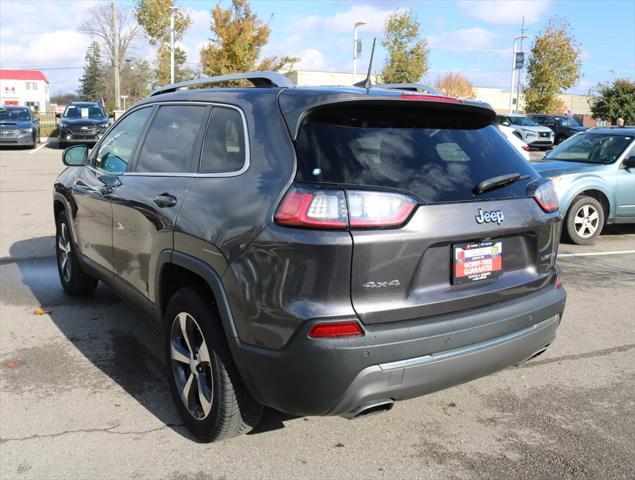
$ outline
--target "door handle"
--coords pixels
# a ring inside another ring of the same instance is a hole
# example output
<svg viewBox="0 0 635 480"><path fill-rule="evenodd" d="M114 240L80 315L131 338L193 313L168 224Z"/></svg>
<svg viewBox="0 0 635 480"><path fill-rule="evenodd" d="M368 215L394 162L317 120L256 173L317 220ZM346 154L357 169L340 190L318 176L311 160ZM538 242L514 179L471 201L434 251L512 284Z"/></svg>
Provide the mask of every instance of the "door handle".
<svg viewBox="0 0 635 480"><path fill-rule="evenodd" d="M177 200L175 196L165 193L154 197L153 201L157 206L161 208L172 207L177 204Z"/></svg>

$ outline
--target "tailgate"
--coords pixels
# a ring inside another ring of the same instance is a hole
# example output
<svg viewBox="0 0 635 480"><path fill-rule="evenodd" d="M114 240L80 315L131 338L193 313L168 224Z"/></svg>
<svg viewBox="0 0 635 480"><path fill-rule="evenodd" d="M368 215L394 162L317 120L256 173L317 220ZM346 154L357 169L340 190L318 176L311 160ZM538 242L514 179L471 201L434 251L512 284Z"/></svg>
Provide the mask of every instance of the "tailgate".
<svg viewBox="0 0 635 480"><path fill-rule="evenodd" d="M556 248L560 232L560 221L557 216L550 221L545 221L545 214L532 198L524 198L487 202L478 202L419 206L408 224L399 230L351 231L354 246L353 251L351 289L352 303L361 320L367 324L406 320L474 308L524 295L544 286L553 279ZM456 255L452 247L476 244L494 245L499 252L501 270L483 278L462 283L455 278L454 265ZM495 222L478 223L479 210L503 212L504 219L500 225Z"/></svg>
<svg viewBox="0 0 635 480"><path fill-rule="evenodd" d="M546 213L532 196L534 186L543 181L534 169L518 153L491 122L491 112L482 108L467 109L460 105L420 101L399 103L378 101L371 104L334 104L310 113L304 120L295 143L298 163L295 181L314 189L339 189L343 192L331 203L316 203L315 215L338 216L343 209L348 216L348 228L353 241L351 280L351 300L356 311L365 324L405 320L475 308L529 293L555 280L555 256L560 230L560 217L558 212ZM418 207L404 220L397 214L402 206L394 201L395 195L407 196ZM401 219L398 223L381 222L392 215ZM455 263L461 263L461 277ZM359 194L370 190L373 194Z"/></svg>

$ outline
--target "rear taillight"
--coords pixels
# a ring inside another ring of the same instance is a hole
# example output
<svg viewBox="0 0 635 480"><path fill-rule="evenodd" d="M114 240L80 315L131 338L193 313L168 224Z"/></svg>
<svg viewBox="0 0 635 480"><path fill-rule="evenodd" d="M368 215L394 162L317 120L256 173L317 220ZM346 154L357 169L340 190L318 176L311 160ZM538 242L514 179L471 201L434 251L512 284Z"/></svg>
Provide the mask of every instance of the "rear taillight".
<svg viewBox="0 0 635 480"><path fill-rule="evenodd" d="M276 223L287 226L292 226L323 229L347 229L348 223L346 201L344 192L340 190L311 190L294 186L287 193L280 204L274 216Z"/></svg>
<svg viewBox="0 0 635 480"><path fill-rule="evenodd" d="M524 145L523 144L522 149L528 152L530 151L529 147L528 145Z"/></svg>
<svg viewBox="0 0 635 480"><path fill-rule="evenodd" d="M347 191L348 210L349 222L351 227L392 227L400 225L408 218L416 206L416 202L409 197L400 194L388 192L352 191Z"/></svg>
<svg viewBox="0 0 635 480"><path fill-rule="evenodd" d="M557 211L559 207L558 199L555 191L553 187L553 184L550 180L540 185L534 192L533 196L536 201L545 212L550 213Z"/></svg>
<svg viewBox="0 0 635 480"><path fill-rule="evenodd" d="M358 322L352 321L345 321L347 322L325 323L314 325L307 336L313 338L329 338L338 337L359 336L363 336L363 331Z"/></svg>
<svg viewBox="0 0 635 480"><path fill-rule="evenodd" d="M274 216L276 223L281 225L308 228L327 229L366 228L384 228L400 226L407 220L416 206L415 200L408 196L391 192L353 190L321 189L313 189L308 187L292 186L281 202Z"/></svg>

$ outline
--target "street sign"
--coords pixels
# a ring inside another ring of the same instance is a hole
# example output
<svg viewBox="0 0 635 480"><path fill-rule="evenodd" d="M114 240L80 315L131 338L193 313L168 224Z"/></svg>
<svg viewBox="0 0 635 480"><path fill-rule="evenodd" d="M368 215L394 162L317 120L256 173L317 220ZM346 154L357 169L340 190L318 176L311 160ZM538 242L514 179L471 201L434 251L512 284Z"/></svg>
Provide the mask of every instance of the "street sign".
<svg viewBox="0 0 635 480"><path fill-rule="evenodd" d="M518 70L523 68L524 64L524 52L516 52L515 57L515 64L514 69Z"/></svg>

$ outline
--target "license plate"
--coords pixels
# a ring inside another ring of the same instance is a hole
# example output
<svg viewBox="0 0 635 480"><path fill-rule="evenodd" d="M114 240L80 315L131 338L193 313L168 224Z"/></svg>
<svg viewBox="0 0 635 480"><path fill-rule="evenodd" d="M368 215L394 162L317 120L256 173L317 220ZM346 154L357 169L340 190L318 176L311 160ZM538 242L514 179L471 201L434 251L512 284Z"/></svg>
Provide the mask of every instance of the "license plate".
<svg viewBox="0 0 635 480"><path fill-rule="evenodd" d="M457 285L494 278L499 276L503 273L502 254L502 241L494 241L492 242L480 242L457 244L453 246L453 284Z"/></svg>

